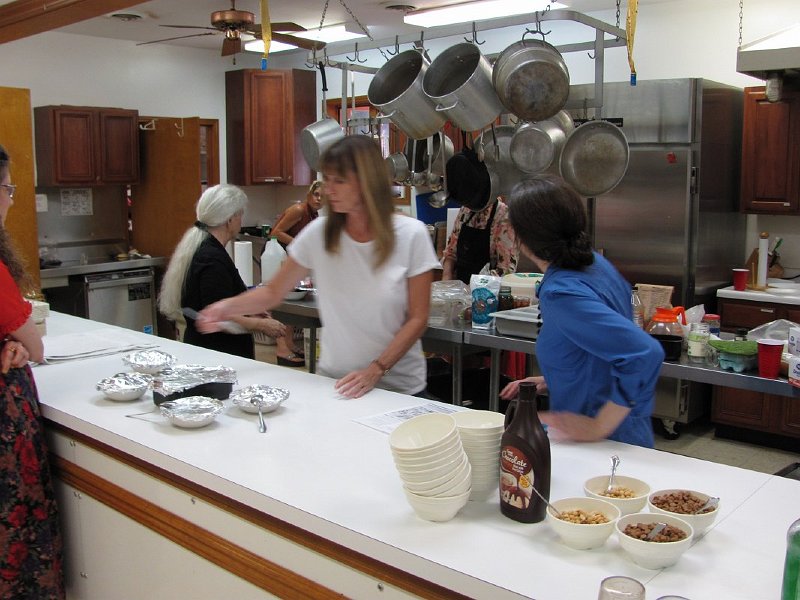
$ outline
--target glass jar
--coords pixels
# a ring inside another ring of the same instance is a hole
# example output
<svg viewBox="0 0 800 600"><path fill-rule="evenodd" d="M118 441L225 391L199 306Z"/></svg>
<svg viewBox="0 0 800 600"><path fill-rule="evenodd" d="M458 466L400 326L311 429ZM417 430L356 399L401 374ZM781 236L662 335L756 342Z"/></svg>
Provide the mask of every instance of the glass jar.
<svg viewBox="0 0 800 600"><path fill-rule="evenodd" d="M700 323L691 323L688 338L687 356L691 362L700 363L705 362L708 350L708 343L710 335L709 326L705 321Z"/></svg>
<svg viewBox="0 0 800 600"><path fill-rule="evenodd" d="M501 286L499 293L499 301L498 310L502 311L509 310L514 308L514 298L512 294L512 290L511 286Z"/></svg>
<svg viewBox="0 0 800 600"><path fill-rule="evenodd" d="M719 337L720 333L720 316L716 314L709 313L704 315L702 321L708 323L709 327L710 334L714 335Z"/></svg>

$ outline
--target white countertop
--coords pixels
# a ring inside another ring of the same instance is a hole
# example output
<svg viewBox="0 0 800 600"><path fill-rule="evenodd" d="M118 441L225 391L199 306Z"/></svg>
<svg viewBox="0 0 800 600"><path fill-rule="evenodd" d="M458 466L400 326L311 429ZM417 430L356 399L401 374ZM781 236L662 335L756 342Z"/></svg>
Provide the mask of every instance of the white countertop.
<svg viewBox="0 0 800 600"><path fill-rule="evenodd" d="M261 383L287 388L292 394L279 411L266 415L268 433L257 433L257 415L244 414L227 402L225 412L210 426L192 431L174 428L156 412L141 419L124 416L154 409L150 394L129 404L106 400L94 387L101 378L126 370L119 355L34 368L45 417L189 480L345 546L470 597L482 598L595 599L600 581L610 575L630 575L646 585L648 598L675 593L697 600L772 598L779 596L787 527L800 515L800 482L714 463L607 441L593 444L552 443L552 499L582 495L582 481L608 471L610 454L621 456L620 474L643 478L655 489L682 487L706 492L723 498L717 523L672 567L663 571L646 570L628 561L613 536L602 549L580 552L563 546L546 523L526 525L508 519L500 514L497 497L485 502L470 502L451 522L434 524L417 518L406 501L391 457L387 435L352 420L422 403L419 399L377 389L358 401L338 398L330 379L156 338L160 348L177 356L179 363L222 364L236 368L240 386ZM48 322L49 336L109 326L52 312Z"/></svg>
<svg viewBox="0 0 800 600"><path fill-rule="evenodd" d="M800 283L777 279L767 279L767 289L763 291L747 289L743 291L736 291L733 286L722 288L717 291L717 297L746 300L771 303L795 305L800 305Z"/></svg>

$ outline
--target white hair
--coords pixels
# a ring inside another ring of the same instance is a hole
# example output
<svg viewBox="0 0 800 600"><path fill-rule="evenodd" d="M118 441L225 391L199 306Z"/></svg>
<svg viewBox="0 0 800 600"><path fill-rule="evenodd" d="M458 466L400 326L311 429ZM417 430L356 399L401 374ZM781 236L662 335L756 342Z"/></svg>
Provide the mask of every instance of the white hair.
<svg viewBox="0 0 800 600"><path fill-rule="evenodd" d="M188 271L196 251L209 234L206 228L212 228L223 224L236 215L244 211L247 204L247 196L239 187L223 184L208 188L199 198L196 208L197 223L193 225L186 231L174 250L163 279L158 300L159 311L171 320L181 319L182 297Z"/></svg>

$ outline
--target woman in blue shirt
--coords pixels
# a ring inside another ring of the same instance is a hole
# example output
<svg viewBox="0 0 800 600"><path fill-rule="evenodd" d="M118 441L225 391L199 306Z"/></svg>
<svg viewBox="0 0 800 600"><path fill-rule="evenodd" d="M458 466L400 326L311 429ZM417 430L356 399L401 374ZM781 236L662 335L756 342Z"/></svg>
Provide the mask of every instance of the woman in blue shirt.
<svg viewBox="0 0 800 600"><path fill-rule="evenodd" d="M652 448L654 441L651 420L656 384L664 353L659 343L632 322L631 286L605 258L593 251L586 228L587 218L581 197L561 179L553 176L541 176L520 183L514 188L509 201L510 219L522 252L530 258L544 275L538 294L543 323L537 340L536 355L543 377L531 377L511 383L502 390L500 397L509 401L517 395L520 381L534 381L539 391L549 391L551 410L541 413L541 420L576 441L594 441L606 438Z"/></svg>

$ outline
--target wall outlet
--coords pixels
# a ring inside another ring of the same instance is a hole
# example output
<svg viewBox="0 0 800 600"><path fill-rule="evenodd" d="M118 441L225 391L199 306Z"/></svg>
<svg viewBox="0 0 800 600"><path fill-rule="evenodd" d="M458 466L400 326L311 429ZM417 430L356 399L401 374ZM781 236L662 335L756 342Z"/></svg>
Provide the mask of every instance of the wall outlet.
<svg viewBox="0 0 800 600"><path fill-rule="evenodd" d="M48 203L46 194L36 194L35 197L36 212L48 212Z"/></svg>

